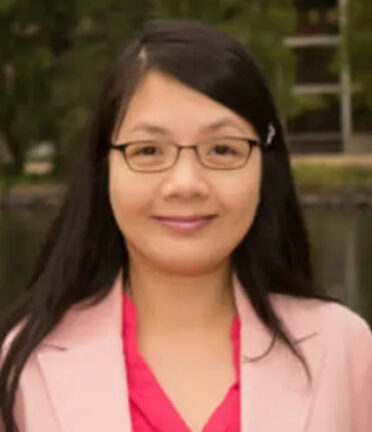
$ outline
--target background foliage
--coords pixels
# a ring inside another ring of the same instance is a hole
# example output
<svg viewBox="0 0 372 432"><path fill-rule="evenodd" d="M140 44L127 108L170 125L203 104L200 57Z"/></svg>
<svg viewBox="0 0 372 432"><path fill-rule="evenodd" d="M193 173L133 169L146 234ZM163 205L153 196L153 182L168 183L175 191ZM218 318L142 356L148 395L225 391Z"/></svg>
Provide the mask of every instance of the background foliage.
<svg viewBox="0 0 372 432"><path fill-rule="evenodd" d="M65 0L61 1L39 0L0 0L0 133L5 139L15 157L12 171L20 172L28 148L43 140L52 140L56 145L56 168L58 173L64 172L84 135L84 128L98 88L100 78L118 49L133 31L139 28L144 20L151 18L189 17L198 18L211 23L239 39L253 52L269 81L282 115L293 109L293 100L289 93L294 80L295 61L292 53L282 42L284 37L293 31L296 17L293 0L191 0ZM372 107L372 81L368 53L372 44L372 32L367 14L363 13L367 0L353 0L352 17L348 37L355 76L364 86L363 96ZM301 105L296 106L297 111L301 111Z"/></svg>

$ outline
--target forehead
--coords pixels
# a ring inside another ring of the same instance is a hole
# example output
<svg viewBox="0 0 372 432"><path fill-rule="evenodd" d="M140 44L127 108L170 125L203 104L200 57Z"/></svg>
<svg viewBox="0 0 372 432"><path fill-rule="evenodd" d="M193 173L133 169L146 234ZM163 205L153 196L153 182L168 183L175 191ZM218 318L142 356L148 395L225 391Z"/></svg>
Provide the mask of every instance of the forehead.
<svg viewBox="0 0 372 432"><path fill-rule="evenodd" d="M227 107L170 76L158 71L151 71L144 78L130 100L124 117L118 127L118 136L123 137L128 134L144 130L156 133L168 132L174 135L195 135L218 129L218 128L229 129L235 128L244 134L254 134L254 128L249 122Z"/></svg>

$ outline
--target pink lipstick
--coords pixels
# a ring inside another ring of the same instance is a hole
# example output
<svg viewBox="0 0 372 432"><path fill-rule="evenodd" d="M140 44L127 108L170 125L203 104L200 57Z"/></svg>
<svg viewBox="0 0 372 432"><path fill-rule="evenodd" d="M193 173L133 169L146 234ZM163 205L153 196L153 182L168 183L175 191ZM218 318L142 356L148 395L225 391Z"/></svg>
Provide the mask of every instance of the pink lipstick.
<svg viewBox="0 0 372 432"><path fill-rule="evenodd" d="M156 219L160 221L163 225L174 230L181 232L190 232L204 227L210 223L214 216L205 216L207 217L199 216L193 217L156 217Z"/></svg>

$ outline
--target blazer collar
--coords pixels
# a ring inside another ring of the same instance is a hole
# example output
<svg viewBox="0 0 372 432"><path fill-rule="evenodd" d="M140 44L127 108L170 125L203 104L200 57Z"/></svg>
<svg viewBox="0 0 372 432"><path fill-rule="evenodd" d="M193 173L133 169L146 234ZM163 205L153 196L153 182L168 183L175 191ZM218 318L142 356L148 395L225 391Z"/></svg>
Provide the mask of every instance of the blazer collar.
<svg viewBox="0 0 372 432"><path fill-rule="evenodd" d="M122 270L120 269L108 294L102 301L92 306L82 303L75 306L68 312L60 324L43 340L42 345L53 346L60 349L64 349L97 340L101 338L105 338L109 335L121 337L122 321ZM241 325L247 328L249 343L241 343L241 353L248 358L258 357L266 352L272 343L272 335L257 315L249 298L236 275L233 275L233 288L235 301ZM298 343L317 334L318 330L307 308L303 307L300 315L298 308L299 300L285 295L275 294L270 294L270 300L276 312L282 320L294 343ZM313 300L306 300L307 304Z"/></svg>

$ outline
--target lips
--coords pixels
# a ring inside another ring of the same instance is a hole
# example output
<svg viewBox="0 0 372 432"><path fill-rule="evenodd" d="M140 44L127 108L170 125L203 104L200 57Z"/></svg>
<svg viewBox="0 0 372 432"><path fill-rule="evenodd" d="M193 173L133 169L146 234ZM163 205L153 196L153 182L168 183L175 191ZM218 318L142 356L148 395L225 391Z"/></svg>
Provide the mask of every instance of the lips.
<svg viewBox="0 0 372 432"><path fill-rule="evenodd" d="M157 221L158 220L165 226L174 230L185 232L194 230L199 229L207 225L215 216L213 215L200 216L199 214L194 216L178 216L156 217Z"/></svg>
<svg viewBox="0 0 372 432"><path fill-rule="evenodd" d="M193 216L157 216L156 219L172 221L185 222L193 222L207 219L211 219L216 216L212 215L197 215Z"/></svg>

